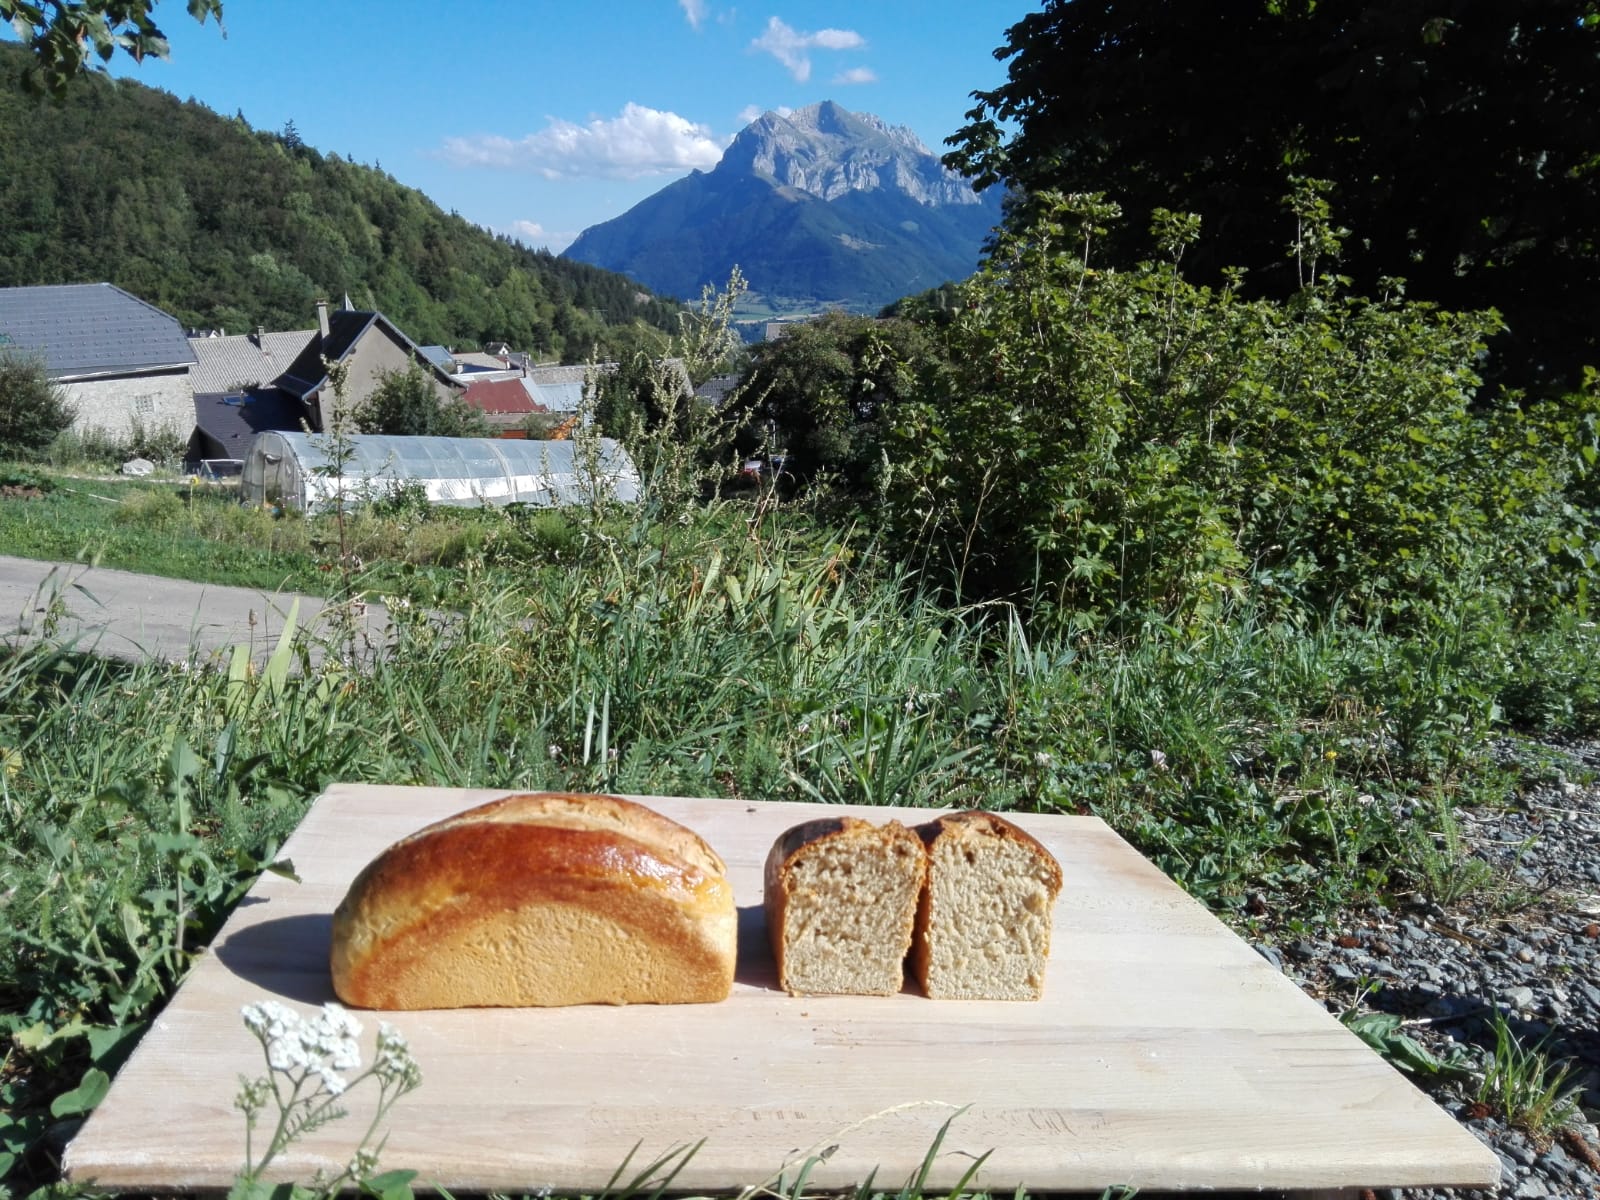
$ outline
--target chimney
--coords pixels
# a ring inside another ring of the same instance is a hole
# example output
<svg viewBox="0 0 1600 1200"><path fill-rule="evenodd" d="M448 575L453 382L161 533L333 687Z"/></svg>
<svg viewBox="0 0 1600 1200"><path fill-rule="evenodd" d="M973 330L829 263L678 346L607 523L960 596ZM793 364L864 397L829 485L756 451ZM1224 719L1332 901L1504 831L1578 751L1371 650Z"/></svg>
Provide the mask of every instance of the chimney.
<svg viewBox="0 0 1600 1200"><path fill-rule="evenodd" d="M330 334L328 307L328 301L324 299L317 299L316 304L319 331L322 338L327 338Z"/></svg>
<svg viewBox="0 0 1600 1200"><path fill-rule="evenodd" d="M264 326L258 326L254 335L254 341L258 348L264 350L264 337L265 331Z"/></svg>

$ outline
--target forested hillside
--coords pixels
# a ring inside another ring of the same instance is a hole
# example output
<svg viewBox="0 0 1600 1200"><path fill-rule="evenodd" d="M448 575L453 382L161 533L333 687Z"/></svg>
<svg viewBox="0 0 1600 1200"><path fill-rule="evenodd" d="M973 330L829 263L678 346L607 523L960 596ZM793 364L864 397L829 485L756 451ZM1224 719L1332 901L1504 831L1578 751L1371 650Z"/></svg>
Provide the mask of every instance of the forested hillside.
<svg viewBox="0 0 1600 1200"><path fill-rule="evenodd" d="M172 313L187 325L243 330L309 328L319 295L382 310L418 341L469 347L494 339L574 362L596 351L619 354L640 339L639 322L675 328L676 304L653 297L620 275L522 247L447 212L381 170L320 152L280 133L253 130L242 117L224 118L203 105L130 81L85 77L60 104L24 94L18 80L26 56L20 46L0 45L0 127L7 135L0 184L0 286L110 281Z"/></svg>

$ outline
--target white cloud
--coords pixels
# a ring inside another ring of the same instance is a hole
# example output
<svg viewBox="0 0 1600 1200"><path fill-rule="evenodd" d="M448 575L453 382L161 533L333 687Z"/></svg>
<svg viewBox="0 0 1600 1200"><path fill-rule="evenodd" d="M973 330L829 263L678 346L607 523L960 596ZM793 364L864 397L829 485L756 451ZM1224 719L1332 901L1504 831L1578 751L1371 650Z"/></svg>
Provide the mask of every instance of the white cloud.
<svg viewBox="0 0 1600 1200"><path fill-rule="evenodd" d="M558 254L574 241L578 235L578 231L548 231L538 222L526 220L517 220L512 223L507 233L514 239L534 248L543 247Z"/></svg>
<svg viewBox="0 0 1600 1200"><path fill-rule="evenodd" d="M691 27L698 30L708 15L708 6L705 0L678 0Z"/></svg>
<svg viewBox="0 0 1600 1200"><path fill-rule="evenodd" d="M763 34L752 41L751 48L771 54L786 67L797 82L805 82L810 78L812 64L808 51L812 49L839 50L862 49L866 44L865 38L853 31L829 28L811 32L796 31L776 16L770 18Z"/></svg>
<svg viewBox="0 0 1600 1200"><path fill-rule="evenodd" d="M447 138L437 155L454 166L533 170L548 179L607 178L635 179L651 175L715 167L724 148L708 128L678 115L629 102L615 119L590 118L584 125L549 116L545 128L516 140L495 134Z"/></svg>
<svg viewBox="0 0 1600 1200"><path fill-rule="evenodd" d="M865 67L855 67L840 72L835 75L831 82L840 85L854 85L874 83L878 81L878 76L872 69Z"/></svg>

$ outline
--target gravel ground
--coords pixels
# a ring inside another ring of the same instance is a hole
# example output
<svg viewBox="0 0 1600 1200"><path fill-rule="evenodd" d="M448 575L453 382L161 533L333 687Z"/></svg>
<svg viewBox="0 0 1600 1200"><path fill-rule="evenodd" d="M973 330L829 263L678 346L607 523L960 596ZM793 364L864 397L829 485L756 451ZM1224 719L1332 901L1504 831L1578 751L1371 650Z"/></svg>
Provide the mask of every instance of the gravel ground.
<svg viewBox="0 0 1600 1200"><path fill-rule="evenodd" d="M1476 1102L1476 1081L1422 1084L1437 1102L1497 1153L1503 1165L1502 1183L1496 1191L1379 1190L1377 1200L1474 1200L1545 1197L1600 1200L1600 974L1600 782L1600 742L1563 748L1566 769L1549 782L1529 786L1511 809L1458 810L1461 849L1495 868L1493 877L1446 904L1419 897L1345 913L1343 926L1310 938L1267 923L1256 948L1334 1012L1346 1011L1369 981L1382 985L1362 1002L1362 1010L1404 1017L1403 1031L1436 1056L1494 1046L1494 1014L1499 1013L1527 1047L1544 1039L1552 1059L1568 1059L1581 1111L1567 1128L1547 1137L1530 1136Z"/></svg>

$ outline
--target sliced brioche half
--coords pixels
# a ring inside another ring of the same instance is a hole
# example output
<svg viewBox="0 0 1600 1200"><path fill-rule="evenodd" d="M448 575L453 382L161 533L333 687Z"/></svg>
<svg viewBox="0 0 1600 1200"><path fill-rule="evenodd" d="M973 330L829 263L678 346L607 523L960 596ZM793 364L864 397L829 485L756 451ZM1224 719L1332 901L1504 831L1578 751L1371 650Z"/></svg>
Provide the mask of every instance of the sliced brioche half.
<svg viewBox="0 0 1600 1200"><path fill-rule="evenodd" d="M792 994L846 994L891 995L903 990L904 966L926 870L926 856L919 836L896 821L881 826L850 817L814 820L789 829L775 841L764 866L764 898L767 929L778 968L780 986Z"/></svg>
<svg viewBox="0 0 1600 1200"><path fill-rule="evenodd" d="M538 793L506 797L442 820L389 847L360 873L333 917L331 968L336 995L351 1006L387 1009L705 1002L728 996L735 966L736 918L733 894L721 859L692 831L637 803L611 796Z"/></svg>
<svg viewBox="0 0 1600 1200"><path fill-rule="evenodd" d="M928 879L919 907L912 956L914 976L929 998L943 999L1036 1000L1043 995L1045 967L1050 947L1054 903L1063 883L1059 864L1035 838L991 812L969 811L949 814L917 828L928 853Z"/></svg>

